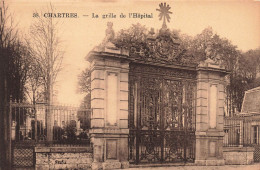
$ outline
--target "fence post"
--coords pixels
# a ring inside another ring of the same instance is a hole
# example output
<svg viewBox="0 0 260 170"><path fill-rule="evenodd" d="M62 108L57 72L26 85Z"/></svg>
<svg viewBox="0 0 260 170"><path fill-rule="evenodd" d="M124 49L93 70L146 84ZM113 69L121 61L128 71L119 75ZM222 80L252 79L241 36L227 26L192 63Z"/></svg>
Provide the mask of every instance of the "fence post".
<svg viewBox="0 0 260 170"><path fill-rule="evenodd" d="M33 108L34 112L35 116L34 114L35 118L35 122L34 127L35 125L34 129L35 127L34 133L35 139L34 139L36 143L38 141L38 137L37 130L38 130L37 125L37 114L36 105L34 102Z"/></svg>
<svg viewBox="0 0 260 170"><path fill-rule="evenodd" d="M47 117L46 122L47 128L46 126L47 130L47 142L50 143L53 141L53 117L51 107L51 106L48 102L48 105L46 107L46 119Z"/></svg>
<svg viewBox="0 0 260 170"><path fill-rule="evenodd" d="M241 148L243 145L243 120L240 120L240 137L239 144Z"/></svg>
<svg viewBox="0 0 260 170"><path fill-rule="evenodd" d="M7 148L8 152L9 168L11 169L12 163L12 145L11 147L12 143L12 104L11 106L12 102L12 96L10 96L10 100L8 106L5 107L8 107L9 105L9 110L6 111L9 113L8 116L8 132L7 137L8 135L8 144Z"/></svg>

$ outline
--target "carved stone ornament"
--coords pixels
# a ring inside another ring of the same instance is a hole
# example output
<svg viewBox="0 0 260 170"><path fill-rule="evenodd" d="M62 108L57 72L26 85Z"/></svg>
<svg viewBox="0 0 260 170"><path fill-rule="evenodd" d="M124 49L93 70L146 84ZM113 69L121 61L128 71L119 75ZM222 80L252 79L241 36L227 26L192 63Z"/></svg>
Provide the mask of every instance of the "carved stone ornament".
<svg viewBox="0 0 260 170"><path fill-rule="evenodd" d="M156 39L154 43L151 43L152 46L154 46L154 48L149 48L156 50L153 52L157 55L155 56L164 60L173 61L171 60L176 60L179 48L180 43L174 43L174 39L173 38L168 30L167 30L164 32L159 34Z"/></svg>
<svg viewBox="0 0 260 170"><path fill-rule="evenodd" d="M159 31L158 33L155 33L153 28L151 28L144 44L137 47L131 47L130 52L130 58L134 58L136 62L137 61L149 62L166 64L173 65L190 65L195 66L196 64L192 59L192 58L187 56L185 52L186 52L186 50L180 47L180 42L181 42L177 34L167 28L166 21L170 23L170 18L169 14L173 13L169 11L170 9L169 5L165 4L167 3L162 3L158 6L161 8L156 10L160 12L159 17L161 21L163 18L163 23L162 27Z"/></svg>
<svg viewBox="0 0 260 170"><path fill-rule="evenodd" d="M125 56L129 56L129 51L124 49L121 49L115 46L115 43L114 45L113 41L115 37L115 33L112 27L113 27L113 23L112 22L108 22L107 24L107 28L105 32L106 35L104 39L101 44L95 47L92 51L93 52L105 52L109 53L125 55Z"/></svg>
<svg viewBox="0 0 260 170"><path fill-rule="evenodd" d="M170 59L169 58L172 54L173 56L175 52L173 48L173 44L172 39L168 36L161 36L156 39L156 52L164 58Z"/></svg>
<svg viewBox="0 0 260 170"><path fill-rule="evenodd" d="M107 24L107 28L105 34L106 32L106 36L104 40L104 43L110 42L114 39L115 35L114 31L112 27L113 27L113 23L112 22L108 22Z"/></svg>

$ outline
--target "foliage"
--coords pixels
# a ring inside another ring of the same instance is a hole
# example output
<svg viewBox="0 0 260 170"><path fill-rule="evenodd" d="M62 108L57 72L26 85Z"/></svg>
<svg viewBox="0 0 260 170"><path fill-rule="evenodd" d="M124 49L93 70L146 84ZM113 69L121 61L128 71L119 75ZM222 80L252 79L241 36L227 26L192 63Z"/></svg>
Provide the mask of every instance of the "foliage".
<svg viewBox="0 0 260 170"><path fill-rule="evenodd" d="M80 106L80 108L81 110L77 112L77 117L80 122L81 126L82 129L85 130L90 128L90 116L91 112L90 111L86 111L86 109L90 109L91 107L90 103L91 99L90 93L91 89L91 73L89 69L90 68L86 68L78 77L78 81L79 91L81 93L87 94L86 95L83 100Z"/></svg>
<svg viewBox="0 0 260 170"><path fill-rule="evenodd" d="M62 140L65 133L65 130L62 128L58 126L53 126L53 140L58 140L58 141Z"/></svg>
<svg viewBox="0 0 260 170"><path fill-rule="evenodd" d="M188 55L193 55L198 62L204 60L208 57L212 59L220 64L226 68L230 73L228 77L228 83L226 87L226 106L227 112L226 114L231 116L237 111L241 111L242 104L245 91L249 89L260 85L255 83L256 77L257 72L259 72L259 60L260 56L259 53L259 49L253 50L243 53L236 48L228 39L220 37L218 34L213 33L213 30L210 26L202 31L202 33L197 35L193 37L185 35L186 34L181 35L182 42L182 46L186 47Z"/></svg>
<svg viewBox="0 0 260 170"><path fill-rule="evenodd" d="M149 55L148 43L146 41L148 35L148 31L146 27L138 23L139 24L134 24L128 29L120 30L117 34L115 40L113 41L117 47L127 49L125 50L129 50L131 56L132 55L134 54L134 51L141 52L144 48L145 55Z"/></svg>
<svg viewBox="0 0 260 170"><path fill-rule="evenodd" d="M81 132L78 137L81 139L88 139L89 138L86 132L84 131L85 132Z"/></svg>
<svg viewBox="0 0 260 170"><path fill-rule="evenodd" d="M66 135L68 140L70 141L70 140L74 141L72 140L76 140L76 130L77 130L73 123L71 122L69 123L64 127L65 135Z"/></svg>
<svg viewBox="0 0 260 170"><path fill-rule="evenodd" d="M246 83L248 83L248 88L253 88L259 86L260 86L259 81L257 83L257 81L260 77L260 46L259 48L252 50L252 49L242 54L242 55L239 59L240 67L238 71L241 76L246 78L245 79Z"/></svg>
<svg viewBox="0 0 260 170"><path fill-rule="evenodd" d="M260 63L259 65L260 57L260 52L259 48L254 50L250 50L244 53L239 54L241 55L237 58L237 68L233 70L230 75L230 82L226 89L230 90L229 94L228 92L228 97L231 101L230 102L231 106L229 106L229 112L233 113L236 111L241 111L243 99L244 99L244 93L246 90L260 86L260 77L256 77L259 76L260 72L259 67L260 69Z"/></svg>
<svg viewBox="0 0 260 170"><path fill-rule="evenodd" d="M91 89L90 85L91 83L90 84L91 78L90 80L91 74L89 68L86 68L83 72L82 71L78 77L78 81L79 91L81 93L89 94Z"/></svg>
<svg viewBox="0 0 260 170"><path fill-rule="evenodd" d="M8 155L8 151L4 148L8 147L3 136L8 136L8 113L6 109L6 103L10 100L12 95L13 100L19 101L25 99L25 83L27 78L28 66L28 62L27 54L28 52L26 47L22 40L20 33L16 27L15 23L13 22L13 18L4 2L5 1L0 1L0 137L1 135L0 144L0 164L4 166L7 165L8 159L6 155ZM18 120L19 115L17 114L16 120Z"/></svg>
<svg viewBox="0 0 260 170"><path fill-rule="evenodd" d="M225 66L227 70L231 70L235 69L236 58L240 55L240 53L237 49L237 47L233 45L230 41L225 38L221 38L219 35L214 33L212 28L210 27L209 27L205 29L201 33L193 37L183 34L180 35L180 40L181 38L182 42L181 46L187 50L187 55L193 55L196 59L197 62L202 61L209 57L220 64Z"/></svg>
<svg viewBox="0 0 260 170"><path fill-rule="evenodd" d="M187 55L193 55L196 59L197 62L205 60L206 58L210 58L221 65L225 67L230 73L229 77L228 75L229 82L226 87L227 96L226 100L226 104L228 113L226 114L230 115L234 114L236 109L240 110L242 105L243 95L246 88L245 79L247 78L240 74L239 75L239 71L241 66L241 62L243 59L241 51L237 50L237 47L232 44L229 40L225 38L221 38L218 34L214 33L212 28L208 27L199 34L194 37L189 36L185 35L186 34L181 35L182 42L182 46L186 47L187 51Z"/></svg>
<svg viewBox="0 0 260 170"><path fill-rule="evenodd" d="M85 130L90 129L90 119L91 113L89 109L91 108L90 102L91 100L90 93L88 93L84 98L82 104L81 102L80 109L82 109L77 112L77 117L80 122L81 126L79 127L82 128L85 132ZM89 110L86 110L87 109Z"/></svg>
<svg viewBox="0 0 260 170"><path fill-rule="evenodd" d="M25 98L24 91L25 84L27 77L29 62L29 58L27 57L28 51L25 45L21 40L19 33L15 26L13 21L13 17L9 14L8 9L9 8L5 6L4 1L0 4L0 43L0 83L1 81L0 91L7 94L0 95L2 97L6 96L6 98L8 101L11 95L13 99L17 100L22 100Z"/></svg>

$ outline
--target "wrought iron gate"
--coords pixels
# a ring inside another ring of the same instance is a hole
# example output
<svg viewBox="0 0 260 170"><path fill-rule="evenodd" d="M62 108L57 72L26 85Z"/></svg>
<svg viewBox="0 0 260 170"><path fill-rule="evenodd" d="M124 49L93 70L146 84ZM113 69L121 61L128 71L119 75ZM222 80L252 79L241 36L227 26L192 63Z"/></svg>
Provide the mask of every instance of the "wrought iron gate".
<svg viewBox="0 0 260 170"><path fill-rule="evenodd" d="M194 161L195 157L195 93L196 85L195 80L196 76L196 72L192 71L161 67L138 64L130 64L130 94L130 103L129 107L130 111L129 118L130 135L129 140L129 161L136 164L140 163L181 162Z"/></svg>

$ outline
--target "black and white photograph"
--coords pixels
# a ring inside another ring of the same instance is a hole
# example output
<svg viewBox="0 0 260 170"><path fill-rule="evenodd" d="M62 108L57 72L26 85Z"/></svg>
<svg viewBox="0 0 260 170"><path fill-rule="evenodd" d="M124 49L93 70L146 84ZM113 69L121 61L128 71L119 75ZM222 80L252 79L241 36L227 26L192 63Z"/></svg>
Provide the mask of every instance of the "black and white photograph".
<svg viewBox="0 0 260 170"><path fill-rule="evenodd" d="M260 170L260 0L164 0L0 0L0 170L107 170L112 169L151 170Z"/></svg>

